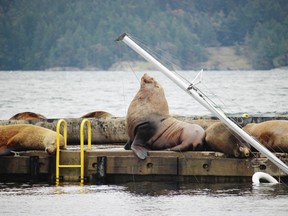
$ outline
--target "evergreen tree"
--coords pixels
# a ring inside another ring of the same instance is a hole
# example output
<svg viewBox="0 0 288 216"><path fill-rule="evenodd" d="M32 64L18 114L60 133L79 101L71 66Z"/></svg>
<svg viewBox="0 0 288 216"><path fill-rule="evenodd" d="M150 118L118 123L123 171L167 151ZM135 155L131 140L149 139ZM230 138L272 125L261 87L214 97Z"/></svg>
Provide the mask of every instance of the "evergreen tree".
<svg viewBox="0 0 288 216"><path fill-rule="evenodd" d="M125 52L115 44L114 39L123 32L127 32L142 40L165 59L173 58L182 69L190 69L208 59L204 47L221 46L244 45L249 47L254 67L258 69L267 69L287 65L288 51L287 52L288 0L213 0L183 0L179 1L169 0L158 1L148 0L107 0L103 1L97 0L82 1L74 0L0 0L0 70L30 70L45 69L53 67L75 67L79 68L94 67L106 70L117 61L142 59L133 52Z"/></svg>

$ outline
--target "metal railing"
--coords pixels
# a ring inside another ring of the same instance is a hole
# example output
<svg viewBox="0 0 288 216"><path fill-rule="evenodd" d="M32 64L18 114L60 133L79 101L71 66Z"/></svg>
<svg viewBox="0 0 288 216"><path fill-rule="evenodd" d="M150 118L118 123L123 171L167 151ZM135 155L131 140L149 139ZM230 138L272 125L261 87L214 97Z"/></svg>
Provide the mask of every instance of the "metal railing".
<svg viewBox="0 0 288 216"><path fill-rule="evenodd" d="M80 168L80 184L83 185L84 183L84 135L85 137L84 128L86 124L87 129L87 133L88 139L87 137L88 146L88 150L91 150L91 124L89 120L88 119L84 119L81 123L80 130L80 163L78 164L60 164L60 157L61 153L60 148L60 141L61 143L60 134L61 126L63 125L64 146L66 149L67 145L67 124L65 120L64 119L60 119L57 123L56 130L56 185L58 185L60 181L60 168Z"/></svg>

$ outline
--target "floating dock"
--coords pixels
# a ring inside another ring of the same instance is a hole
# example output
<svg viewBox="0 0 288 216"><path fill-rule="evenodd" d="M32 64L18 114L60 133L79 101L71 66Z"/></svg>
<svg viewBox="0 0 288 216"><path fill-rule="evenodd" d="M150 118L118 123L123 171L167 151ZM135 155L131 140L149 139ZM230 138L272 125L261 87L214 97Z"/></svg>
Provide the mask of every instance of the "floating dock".
<svg viewBox="0 0 288 216"><path fill-rule="evenodd" d="M14 156L0 156L0 182L6 182L10 181L19 182L45 182L49 183L62 182L81 182L90 184L113 183L117 183L133 181L174 181L204 183L251 182L252 176L257 171L265 172L273 176L282 182L288 182L288 176L266 158L258 152L254 152L252 157L243 159L233 158L229 158L220 152L200 151L179 152L165 151L149 151L149 156L144 160L139 160L131 150L124 150L123 146L127 139L124 118L112 118L110 119L90 119L92 131L92 147L90 150L85 143L83 154L83 166L79 166L81 159L81 149L79 143L80 138L79 131L82 119L66 119L67 125L67 137L68 143L67 150L60 150L59 163L68 167L56 167L56 155L50 155L43 151L31 151L15 152ZM0 124L11 124L28 123L46 127L55 130L57 119L53 120L13 121L0 121ZM256 117L243 119L236 117L234 119L240 123L244 121L253 122L259 122L274 119L287 119L287 116L281 117ZM205 118L201 117L185 117L185 121L192 122L198 121L204 119L206 123L216 119L209 117ZM288 153L275 153L283 162L288 163ZM57 176L57 169L60 170ZM83 168L83 175L81 170Z"/></svg>
<svg viewBox="0 0 288 216"><path fill-rule="evenodd" d="M230 158L226 158L222 153L216 152L185 152L181 153L165 151L150 151L148 156L145 160L141 160L136 157L132 151L125 150L121 147L104 145L90 150L85 150L84 179L84 183L114 183L134 181L175 181L205 183L250 182L253 174L258 171L265 172L284 182L287 182L287 176L266 158L261 156L258 152L253 154L253 158L244 159ZM24 181L55 183L56 170L55 157L50 155L43 151L28 151L21 152L13 156L4 156L0 157L0 176L1 182L11 181L26 182ZM69 150L61 150L60 164L79 164L80 158L80 150L71 146ZM60 182L80 182L80 169L74 168L60 168ZM276 155L281 158L284 162L288 163L288 154L280 153Z"/></svg>

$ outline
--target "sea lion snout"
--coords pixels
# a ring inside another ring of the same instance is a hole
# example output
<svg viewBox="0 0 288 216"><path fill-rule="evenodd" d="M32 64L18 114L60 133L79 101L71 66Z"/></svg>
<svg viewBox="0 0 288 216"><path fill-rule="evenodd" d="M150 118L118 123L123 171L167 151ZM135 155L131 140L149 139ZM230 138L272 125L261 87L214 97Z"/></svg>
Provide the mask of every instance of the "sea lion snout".
<svg viewBox="0 0 288 216"><path fill-rule="evenodd" d="M251 153L251 149L247 146L241 146L240 145L239 150L242 154L244 157L249 157Z"/></svg>
<svg viewBox="0 0 288 216"><path fill-rule="evenodd" d="M141 81L141 86L142 88L148 85L148 86L151 85L154 87L158 88L162 88L160 84L152 77L151 77L146 73L142 76Z"/></svg>
<svg viewBox="0 0 288 216"><path fill-rule="evenodd" d="M251 152L250 146L246 145L248 144L241 143L239 146L237 145L238 146L234 148L233 153L234 151L234 156L238 158L248 158L250 156Z"/></svg>
<svg viewBox="0 0 288 216"><path fill-rule="evenodd" d="M141 77L142 82L147 83L154 83L155 81L153 77L148 76L148 75L146 72L142 77L142 79Z"/></svg>
<svg viewBox="0 0 288 216"><path fill-rule="evenodd" d="M56 137L56 132L55 135L45 136L43 140L43 144L45 147L45 151L50 154L53 154L56 150L57 146ZM60 134L59 137L60 135L60 148L64 149L65 143L63 135Z"/></svg>

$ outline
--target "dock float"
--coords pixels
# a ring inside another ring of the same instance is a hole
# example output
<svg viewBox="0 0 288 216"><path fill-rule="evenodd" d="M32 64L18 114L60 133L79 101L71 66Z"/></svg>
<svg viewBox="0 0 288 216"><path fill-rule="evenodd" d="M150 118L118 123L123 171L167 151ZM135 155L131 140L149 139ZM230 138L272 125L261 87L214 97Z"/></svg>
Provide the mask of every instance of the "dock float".
<svg viewBox="0 0 288 216"><path fill-rule="evenodd" d="M137 181L173 181L203 183L251 182L253 174L258 171L265 172L276 178L279 182L288 182L288 176L259 152L253 152L252 157L243 159L235 158L230 158L219 152L205 151L192 151L184 152L162 151L149 151L148 157L144 160L138 159L131 150L124 150L123 146L127 139L127 135L125 132L125 121L121 118L115 118L110 120L98 119L89 119L92 127L92 138L91 149L85 144L83 155L84 157L83 169L84 173L81 178L81 168L60 168L59 176L56 180L56 155L50 155L43 151L26 151L16 152L12 155L0 157L0 182L25 182L29 181L33 183L44 182L51 184L66 182L81 182L82 179L84 184L95 184L118 183ZM67 139L68 141L67 150L60 150L59 164L72 165L80 164L81 149L79 143L80 138L79 131L82 119L66 119L67 123L68 133ZM58 120L37 120L33 121L0 121L0 124L23 123L48 125L56 130L55 124ZM288 163L288 153L275 153L284 163ZM254 117L244 119L250 122L268 120L272 118ZM199 120L199 118L191 117L189 121ZM275 119L287 119L287 117L278 117ZM71 134L74 136L68 140ZM113 127L106 127L110 124ZM84 136L87 137L87 131Z"/></svg>
<svg viewBox="0 0 288 216"><path fill-rule="evenodd" d="M99 145L91 150L85 150L84 165L84 183L90 183L94 184L105 183L117 183L135 181L179 181L184 182L207 183L250 182L254 173L260 171L265 172L275 177L282 182L287 182L288 176L268 160L256 151L253 158L242 159L225 157L222 153L216 152L201 152L191 151L182 153L166 151L150 151L148 156L145 160L141 160L136 157L132 151L123 149L123 147L103 145ZM25 181L55 183L55 179L56 175L55 170L55 155L49 155L43 151L27 151L18 153L13 156L4 156L0 157L0 182L14 181L25 182ZM80 157L80 149L71 145L67 150L61 150L61 155L60 159L62 164L75 164L79 163ZM60 171L60 182L80 182L80 169L72 169L67 168ZM277 156L287 163L288 157L288 153L278 153Z"/></svg>

